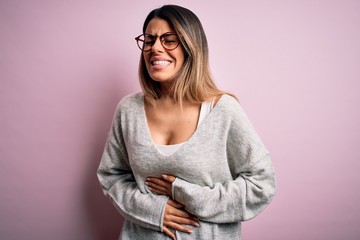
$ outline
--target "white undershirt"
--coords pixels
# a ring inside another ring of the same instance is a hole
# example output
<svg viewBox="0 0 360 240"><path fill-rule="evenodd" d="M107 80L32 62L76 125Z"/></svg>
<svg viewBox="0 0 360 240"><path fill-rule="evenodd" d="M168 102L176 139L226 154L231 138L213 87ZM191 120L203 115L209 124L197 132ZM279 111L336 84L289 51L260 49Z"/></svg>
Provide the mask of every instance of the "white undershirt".
<svg viewBox="0 0 360 240"><path fill-rule="evenodd" d="M211 101L207 102L203 102L201 105L199 117L197 125L197 129L200 124L212 110L214 106L214 101ZM156 146L161 153L166 156L172 155L175 152L182 146L185 142L182 143L169 145L161 145L157 144Z"/></svg>

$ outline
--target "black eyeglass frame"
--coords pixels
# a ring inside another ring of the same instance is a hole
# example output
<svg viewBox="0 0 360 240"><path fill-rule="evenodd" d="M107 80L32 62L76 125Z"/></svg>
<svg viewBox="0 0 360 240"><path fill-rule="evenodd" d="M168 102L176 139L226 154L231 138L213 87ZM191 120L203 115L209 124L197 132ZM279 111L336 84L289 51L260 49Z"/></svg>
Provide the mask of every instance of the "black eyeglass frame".
<svg viewBox="0 0 360 240"><path fill-rule="evenodd" d="M145 33L138 36L135 39L140 50L144 52L152 51L151 50L151 48L154 45L158 37L160 40L160 42L164 49L171 51L177 48L180 44L180 40L177 34L173 32L168 32L158 36L160 35L155 35L147 34ZM170 36L172 35L176 36L178 41L175 47L171 48L164 46L164 42L163 37ZM140 37L144 37L145 38L147 36L151 36L153 39L150 44L151 47L148 49L150 50L144 50L143 47L145 43L145 41Z"/></svg>

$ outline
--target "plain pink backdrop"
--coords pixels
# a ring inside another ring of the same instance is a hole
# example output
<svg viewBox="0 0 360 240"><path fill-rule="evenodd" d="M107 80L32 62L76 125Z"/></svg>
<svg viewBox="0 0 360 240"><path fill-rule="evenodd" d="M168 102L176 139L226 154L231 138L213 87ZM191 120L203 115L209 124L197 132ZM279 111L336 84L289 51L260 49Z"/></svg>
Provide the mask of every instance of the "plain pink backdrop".
<svg viewBox="0 0 360 240"><path fill-rule="evenodd" d="M168 2L164 1L90 1L74 0L70 1L2 0L0 4L0 214L0 238L6 240L24 239L33 240L104 240L117 239L123 219L102 192L95 176L115 107L120 99L127 94L140 90L137 78L137 68L140 52L133 38L141 33L143 20L149 11ZM277 194L272 203L261 215L243 225L245 240L277 240L360 239L360 150L360 0L327 0L221 1L171 1L189 8L195 12L202 21L209 40L212 72L219 86L223 89L235 93L270 151L277 173Z"/></svg>

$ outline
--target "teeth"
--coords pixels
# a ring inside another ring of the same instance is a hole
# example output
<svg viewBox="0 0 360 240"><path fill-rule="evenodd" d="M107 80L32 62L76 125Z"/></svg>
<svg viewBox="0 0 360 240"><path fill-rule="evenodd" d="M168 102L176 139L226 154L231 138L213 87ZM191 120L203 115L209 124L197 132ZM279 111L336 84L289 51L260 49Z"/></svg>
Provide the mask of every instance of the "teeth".
<svg viewBox="0 0 360 240"><path fill-rule="evenodd" d="M162 60L164 61L153 61L152 64L155 65L168 65L172 62L168 61Z"/></svg>

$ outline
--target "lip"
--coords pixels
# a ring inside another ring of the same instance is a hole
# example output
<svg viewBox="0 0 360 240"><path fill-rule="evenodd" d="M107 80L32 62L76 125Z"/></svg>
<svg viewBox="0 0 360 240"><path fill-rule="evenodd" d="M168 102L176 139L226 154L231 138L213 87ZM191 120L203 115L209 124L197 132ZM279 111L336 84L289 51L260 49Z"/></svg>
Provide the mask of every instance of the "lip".
<svg viewBox="0 0 360 240"><path fill-rule="evenodd" d="M172 60L162 57L152 57L150 60L150 67L154 70L160 70L165 68L172 64L173 62ZM154 65L154 62L158 62L158 64ZM168 62L168 64L165 63Z"/></svg>
<svg viewBox="0 0 360 240"><path fill-rule="evenodd" d="M153 57L150 59L150 63L153 63L155 61L167 61L171 63L172 63L172 60L168 59L169 58L159 57Z"/></svg>

